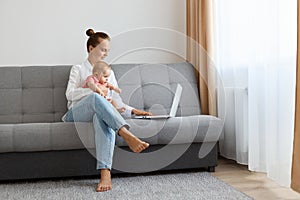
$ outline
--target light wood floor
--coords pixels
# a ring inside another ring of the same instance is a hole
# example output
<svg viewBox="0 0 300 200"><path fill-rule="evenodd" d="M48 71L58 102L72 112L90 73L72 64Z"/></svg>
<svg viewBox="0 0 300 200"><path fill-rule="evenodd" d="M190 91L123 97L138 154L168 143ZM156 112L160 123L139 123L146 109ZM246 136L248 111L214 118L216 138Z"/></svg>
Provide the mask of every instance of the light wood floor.
<svg viewBox="0 0 300 200"><path fill-rule="evenodd" d="M282 187L267 177L265 173L261 173L253 172L248 171L247 166L237 164L235 161L229 160L221 157L219 160L217 168L216 166L216 171L212 174L235 188L240 191L257 200L300 200L300 193L298 193L289 188Z"/></svg>

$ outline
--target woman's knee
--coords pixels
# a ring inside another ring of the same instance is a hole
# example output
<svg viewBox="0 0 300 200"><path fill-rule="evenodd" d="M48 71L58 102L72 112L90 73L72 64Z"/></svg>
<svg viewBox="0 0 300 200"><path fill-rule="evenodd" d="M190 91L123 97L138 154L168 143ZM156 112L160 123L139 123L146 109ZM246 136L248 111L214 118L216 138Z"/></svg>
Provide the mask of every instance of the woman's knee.
<svg viewBox="0 0 300 200"><path fill-rule="evenodd" d="M95 102L104 102L105 98L102 96L96 93L93 93L93 97L95 100Z"/></svg>
<svg viewBox="0 0 300 200"><path fill-rule="evenodd" d="M98 96L101 96L94 92L90 94L90 97L94 99L98 98Z"/></svg>
<svg viewBox="0 0 300 200"><path fill-rule="evenodd" d="M96 93L94 93L93 96L95 104L95 105L102 106L105 108L108 108L106 109L110 108L111 105L110 104L104 97Z"/></svg>

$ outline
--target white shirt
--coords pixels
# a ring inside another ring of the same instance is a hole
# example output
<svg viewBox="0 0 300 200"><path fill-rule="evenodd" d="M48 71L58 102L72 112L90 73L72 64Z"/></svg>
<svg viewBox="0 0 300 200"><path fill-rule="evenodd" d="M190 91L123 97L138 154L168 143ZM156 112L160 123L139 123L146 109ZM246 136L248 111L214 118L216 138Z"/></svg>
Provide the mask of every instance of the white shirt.
<svg viewBox="0 0 300 200"><path fill-rule="evenodd" d="M72 66L70 73L69 79L66 92L66 97L68 101L67 107L69 109L73 106L83 98L93 92L91 89L87 88L82 88L83 84L87 77L91 75L93 67L87 59L86 61L79 65L76 65ZM112 98L115 102L119 108L124 107L125 111L121 113L123 117L128 118L132 117L131 116L132 111L133 107L129 106L124 103L123 102L119 94L113 91L112 96ZM115 77L113 70L111 70L111 74L108 79L108 82L115 86L115 87L119 87ZM63 122L65 120L64 119L65 115L63 118Z"/></svg>

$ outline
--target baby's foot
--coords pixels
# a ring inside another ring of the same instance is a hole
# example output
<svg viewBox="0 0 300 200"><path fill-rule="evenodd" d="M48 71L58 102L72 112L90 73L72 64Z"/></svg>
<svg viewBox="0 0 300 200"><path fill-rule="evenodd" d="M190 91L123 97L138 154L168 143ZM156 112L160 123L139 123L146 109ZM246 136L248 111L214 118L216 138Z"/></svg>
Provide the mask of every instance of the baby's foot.
<svg viewBox="0 0 300 200"><path fill-rule="evenodd" d="M122 108L117 108L117 111L120 113L122 113L126 110L125 107L120 107Z"/></svg>

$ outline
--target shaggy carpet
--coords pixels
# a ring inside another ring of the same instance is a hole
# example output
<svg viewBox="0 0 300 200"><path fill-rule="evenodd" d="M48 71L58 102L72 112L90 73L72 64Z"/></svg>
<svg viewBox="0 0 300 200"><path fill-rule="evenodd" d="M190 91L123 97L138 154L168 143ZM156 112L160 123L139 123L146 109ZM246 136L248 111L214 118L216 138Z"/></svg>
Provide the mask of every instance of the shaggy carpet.
<svg viewBox="0 0 300 200"><path fill-rule="evenodd" d="M0 199L6 200L13 199L31 200L38 199L64 200L101 199L107 200L112 199L133 200L138 199L140 200L155 199L165 200L170 199L182 199L186 200L190 199L217 200L248 200L253 199L248 196L240 192L217 178L206 172L183 172L178 173L173 173L142 175L127 175L119 176L113 175L113 188L111 191L100 193L95 192L95 188L99 180L97 178L79 179L41 180L4 183L0 183Z"/></svg>

